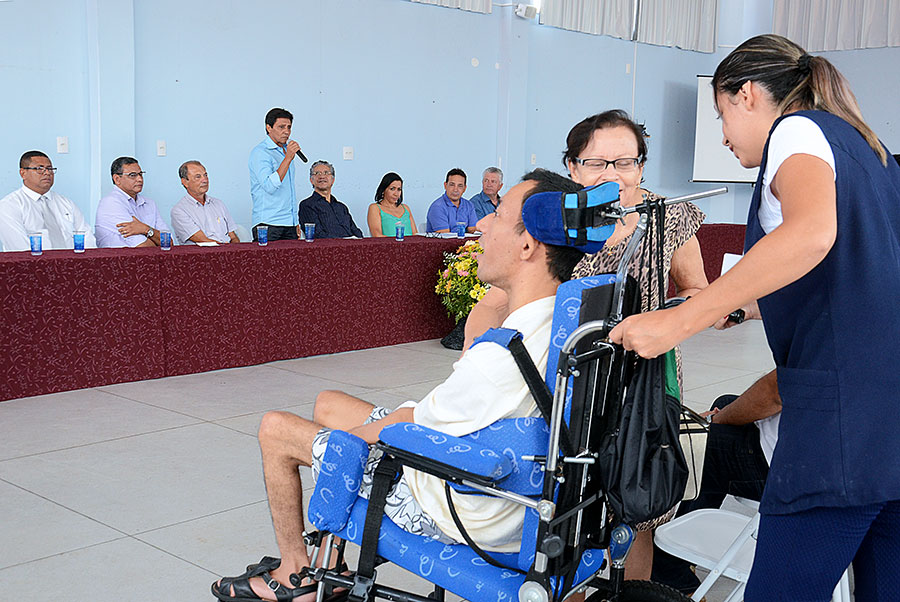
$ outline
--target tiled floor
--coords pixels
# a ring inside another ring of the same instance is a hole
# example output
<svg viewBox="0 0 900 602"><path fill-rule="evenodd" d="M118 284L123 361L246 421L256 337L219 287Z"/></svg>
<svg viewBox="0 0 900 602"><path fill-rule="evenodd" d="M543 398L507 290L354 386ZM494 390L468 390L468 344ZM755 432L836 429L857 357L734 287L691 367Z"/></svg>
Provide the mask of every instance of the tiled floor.
<svg viewBox="0 0 900 602"><path fill-rule="evenodd" d="M237 573L263 555L277 553L268 513L255 434L264 411L283 408L309 418L316 394L323 389L337 388L392 408L407 399L420 398L447 375L457 354L442 348L436 340L382 348L55 394L0 403L0 599L14 601L210 601L209 584L219 576ZM719 393L739 393L773 366L758 321L724 332L707 331L684 344L685 399L698 410L705 410ZM379 573L399 586L415 587L417 579L397 568ZM708 602L722 601L728 589L720 588L707 597Z"/></svg>

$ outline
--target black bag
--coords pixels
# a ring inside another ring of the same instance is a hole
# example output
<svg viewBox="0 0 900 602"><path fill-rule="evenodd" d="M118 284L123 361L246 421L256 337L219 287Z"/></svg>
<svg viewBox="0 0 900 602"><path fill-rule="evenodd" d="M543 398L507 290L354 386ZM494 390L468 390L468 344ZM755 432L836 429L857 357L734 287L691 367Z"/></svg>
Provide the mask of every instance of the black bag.
<svg viewBox="0 0 900 602"><path fill-rule="evenodd" d="M688 476L688 469L679 438L681 410L677 383L667 385L667 379L674 377L674 351L650 360L637 358L618 420L604 436L600 455L601 475L610 505L618 520L631 526L662 516L682 499ZM667 370L667 362L671 362L671 369Z"/></svg>

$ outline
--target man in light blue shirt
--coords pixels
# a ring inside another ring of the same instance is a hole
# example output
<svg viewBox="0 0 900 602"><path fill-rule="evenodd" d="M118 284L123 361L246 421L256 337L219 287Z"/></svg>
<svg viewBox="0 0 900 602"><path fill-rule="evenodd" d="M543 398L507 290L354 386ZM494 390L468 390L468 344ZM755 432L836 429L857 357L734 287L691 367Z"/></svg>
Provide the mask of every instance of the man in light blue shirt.
<svg viewBox="0 0 900 602"><path fill-rule="evenodd" d="M283 108L273 108L266 114L265 123L267 137L251 151L249 159L250 187L252 202L253 241L257 241L257 228L261 225L268 225L268 241L298 239L297 202L295 191L295 168L292 162L300 150L298 143L290 139L293 116Z"/></svg>
<svg viewBox="0 0 900 602"><path fill-rule="evenodd" d="M431 204L427 214L426 232L453 232L459 222L465 223L467 232L475 232L477 219L474 207L471 202L462 197L466 189L466 173L457 167L448 172L444 183L445 193Z"/></svg>
<svg viewBox="0 0 900 602"><path fill-rule="evenodd" d="M96 210L95 235L98 247L158 247L160 243L160 230L169 230L162 218L155 203L150 199L140 194L143 187L143 172L137 160L131 157L119 157L111 165L112 180L115 185L112 191L101 199Z"/></svg>
<svg viewBox="0 0 900 602"><path fill-rule="evenodd" d="M489 167L484 170L482 184L483 190L469 199L475 209L477 219L479 220L495 211L499 203L499 192L503 186L503 175L501 170L496 167Z"/></svg>

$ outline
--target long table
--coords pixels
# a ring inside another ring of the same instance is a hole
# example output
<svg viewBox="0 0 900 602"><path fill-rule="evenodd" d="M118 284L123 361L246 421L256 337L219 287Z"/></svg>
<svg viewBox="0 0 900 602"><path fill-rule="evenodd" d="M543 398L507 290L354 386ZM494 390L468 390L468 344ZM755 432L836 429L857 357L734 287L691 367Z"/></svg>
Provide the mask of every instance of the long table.
<svg viewBox="0 0 900 602"><path fill-rule="evenodd" d="M0 253L0 400L102 385L263 363L270 361L402 343L444 336L453 326L433 290L444 253L460 246L459 240L409 237L401 243L389 238L354 240L278 241L263 247L249 243L207 248L184 246L165 252L158 249L95 249L78 255L70 251L48 251L36 258L25 252Z"/></svg>
<svg viewBox="0 0 900 602"><path fill-rule="evenodd" d="M77 256L71 251L49 251L36 258L25 252L0 253L0 400L131 381L263 363L271 361L442 337L453 326L433 290L444 253L459 247L459 240L409 237L401 243L392 239L281 241L262 247L249 243L208 248L179 246L166 253L157 249L96 249ZM709 281L720 274L723 253L742 253L744 225L706 224L697 232Z"/></svg>

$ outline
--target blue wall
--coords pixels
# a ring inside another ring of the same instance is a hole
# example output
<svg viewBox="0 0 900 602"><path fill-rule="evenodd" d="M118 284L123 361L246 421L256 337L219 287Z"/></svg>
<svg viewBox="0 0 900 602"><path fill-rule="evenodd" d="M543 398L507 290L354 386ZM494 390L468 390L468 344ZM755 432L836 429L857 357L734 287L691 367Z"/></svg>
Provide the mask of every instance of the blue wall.
<svg viewBox="0 0 900 602"><path fill-rule="evenodd" d="M54 163L60 170L57 175L57 185L86 209L90 168L89 145L88 65L86 49L87 37L84 5L78 2L0 2L0 141L0 197L23 184L18 172L18 159L25 150L42 149L53 158ZM70 154L56 155L56 136L69 136Z"/></svg>
<svg viewBox="0 0 900 602"><path fill-rule="evenodd" d="M336 165L335 195L347 203L361 227L381 174L395 170L405 177L405 198L422 224L428 204L441 193L444 173L459 165L471 175L467 196L480 190L480 172L486 165L501 164L509 185L532 164L562 171L559 158L568 128L586 115L612 107L628 108L649 130L651 154L645 173L647 187L671 195L709 188L690 183L695 107L695 74L709 73L734 44L765 29L771 20L771 2L720 0L719 52L707 55L548 28L512 16L509 8L497 8L488 16L394 0L261 0L257 2L178 0L16 0L0 3L0 110L3 138L0 148L0 195L20 185L16 160L25 149L45 149L60 169L55 189L71 197L92 217L99 196L111 187L107 168L116 155L135 154L146 171L145 193L157 201L164 216L184 192L176 175L179 164L189 158L203 161L211 176L211 193L225 200L240 223L251 225L246 156L264 136L263 116L271 106L284 106L295 114L294 135L311 161L322 157ZM884 91L900 89L899 48L827 53L850 80L868 121L891 148L900 150L895 101ZM751 186L738 184L728 196L700 203L712 221L743 221ZM56 136L69 136L70 153L55 153ZM156 157L156 140L166 140L168 156ZM298 198L309 195L306 177L299 177ZM343 146L354 146L355 160L342 161Z"/></svg>
<svg viewBox="0 0 900 602"><path fill-rule="evenodd" d="M405 177L405 198L421 222L429 202L441 194L445 171L458 165L471 174L495 160L497 118L496 16L487 17L453 10L441 10L399 1L328 1L230 3L215 15L209 15L209 3L178 0L135 1L136 91L137 153L153 176L147 181L161 206L170 207L184 194L176 175L179 164L190 157L203 161L212 177L211 194L227 200L239 221L249 225L250 211L247 158L250 149L265 137L264 114L273 106L284 106L296 115L292 134L311 162L321 158L336 166L335 195L348 204L357 221L363 222L381 175L393 170ZM311 191L304 166L298 168L298 198L305 198ZM156 139L168 141L168 157L156 157ZM342 160L343 146L354 147L354 160ZM480 67L472 68L471 57L479 57ZM474 43L462 43L461 32Z"/></svg>

